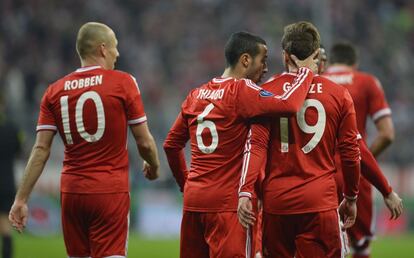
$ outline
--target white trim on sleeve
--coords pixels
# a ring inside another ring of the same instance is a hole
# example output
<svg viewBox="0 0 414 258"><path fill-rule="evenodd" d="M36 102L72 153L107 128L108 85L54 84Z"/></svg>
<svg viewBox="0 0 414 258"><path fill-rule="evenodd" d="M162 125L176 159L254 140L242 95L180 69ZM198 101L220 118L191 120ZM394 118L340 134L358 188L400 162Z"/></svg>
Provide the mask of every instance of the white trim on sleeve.
<svg viewBox="0 0 414 258"><path fill-rule="evenodd" d="M372 118L374 122L380 118L384 116L390 115L392 113L390 108L385 108L383 109L382 109L376 112L372 115Z"/></svg>
<svg viewBox="0 0 414 258"><path fill-rule="evenodd" d="M252 198L252 194L248 192L239 192L239 198L242 197L247 197Z"/></svg>
<svg viewBox="0 0 414 258"><path fill-rule="evenodd" d="M130 125L135 124L139 124L147 121L147 117L145 116L135 119L131 120L128 120L128 124Z"/></svg>
<svg viewBox="0 0 414 258"><path fill-rule="evenodd" d="M53 125L39 125L36 127L36 131L43 130L50 130L57 131L57 127Z"/></svg>

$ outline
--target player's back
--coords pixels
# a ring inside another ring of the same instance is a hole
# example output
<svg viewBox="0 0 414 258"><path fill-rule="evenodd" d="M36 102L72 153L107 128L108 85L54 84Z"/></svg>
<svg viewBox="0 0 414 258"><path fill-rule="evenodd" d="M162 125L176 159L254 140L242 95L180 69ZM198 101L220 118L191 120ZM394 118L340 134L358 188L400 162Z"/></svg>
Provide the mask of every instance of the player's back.
<svg viewBox="0 0 414 258"><path fill-rule="evenodd" d="M66 76L49 86L42 100L41 113L37 130L57 128L65 145L65 154L61 182L61 192L93 193L127 192L129 189L128 180L127 129L127 123L138 123L146 120L142 105L142 103L132 104L134 99L139 93L138 87L132 76L123 72L111 70L105 70L97 66L81 68ZM138 108L131 107L138 104ZM129 120L133 117L138 120Z"/></svg>
<svg viewBox="0 0 414 258"><path fill-rule="evenodd" d="M214 78L209 82L194 90L189 94L182 107L182 112L187 124L190 136L192 157L190 171L184 188L184 209L196 211L225 211L237 209L237 190L242 164L242 155L248 131L248 121L238 114L238 93L239 87L257 87L251 81L243 79L239 80L231 78Z"/></svg>
<svg viewBox="0 0 414 258"><path fill-rule="evenodd" d="M374 121L379 118L385 115L389 115L391 111L386 100L380 83L375 77L367 73L361 72L345 66L337 65L329 67L323 76L344 87L347 88L353 100L355 106L358 130L365 139L366 137L366 127L367 119L370 115Z"/></svg>
<svg viewBox="0 0 414 258"><path fill-rule="evenodd" d="M321 76L315 76L307 97L303 106L296 116L289 118L284 117L271 119L270 132L270 142L264 187L264 208L266 212L280 214L306 213L333 209L337 207L336 188L333 174L335 170L334 155L338 137L343 137L345 142L354 136L355 142L350 143L350 156L359 154L355 150L357 133L356 128L346 132L341 132L345 117L355 115L351 98L344 88ZM292 74L286 73L263 85L264 89L277 93L288 90L294 77ZM284 85L279 88L275 85ZM345 138L344 133L349 134Z"/></svg>

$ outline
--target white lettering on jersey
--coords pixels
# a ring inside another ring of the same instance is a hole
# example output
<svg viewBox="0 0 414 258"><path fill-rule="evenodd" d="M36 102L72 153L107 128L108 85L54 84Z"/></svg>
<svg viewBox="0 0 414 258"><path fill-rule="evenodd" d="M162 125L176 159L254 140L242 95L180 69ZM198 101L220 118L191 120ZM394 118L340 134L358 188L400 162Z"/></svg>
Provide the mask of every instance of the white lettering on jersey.
<svg viewBox="0 0 414 258"><path fill-rule="evenodd" d="M223 98L224 94L224 89L214 90L204 89L200 89L198 95L197 94L197 99L203 99L218 100Z"/></svg>
<svg viewBox="0 0 414 258"><path fill-rule="evenodd" d="M76 80L69 81L65 81L64 86L64 90L71 90L84 88L92 86L101 85L103 80L103 75L97 75L95 76L89 77Z"/></svg>
<svg viewBox="0 0 414 258"><path fill-rule="evenodd" d="M323 93L322 88L323 90L322 85L322 83L318 83L314 84L311 84L311 86L309 90L309 93ZM289 82L285 82L283 86L284 93L285 92L286 92L290 90L292 86Z"/></svg>
<svg viewBox="0 0 414 258"><path fill-rule="evenodd" d="M309 93L322 93L322 83L317 83L315 84L311 84L311 87L310 88Z"/></svg>
<svg viewBox="0 0 414 258"><path fill-rule="evenodd" d="M353 82L353 74L347 74L343 75L323 75L327 78L338 84L342 84L340 85L347 84L352 84Z"/></svg>

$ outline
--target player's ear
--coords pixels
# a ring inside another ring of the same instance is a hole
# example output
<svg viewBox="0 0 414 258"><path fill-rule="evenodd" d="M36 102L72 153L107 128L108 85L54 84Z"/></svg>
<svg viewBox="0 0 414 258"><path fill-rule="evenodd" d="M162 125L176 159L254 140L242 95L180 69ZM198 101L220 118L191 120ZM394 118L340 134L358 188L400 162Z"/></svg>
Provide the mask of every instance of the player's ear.
<svg viewBox="0 0 414 258"><path fill-rule="evenodd" d="M105 43L101 43L99 47L99 55L105 58L107 54L107 51Z"/></svg>
<svg viewBox="0 0 414 258"><path fill-rule="evenodd" d="M248 53L244 53L240 56L239 61L245 69L246 68L247 68L252 60L250 59L252 59L250 55Z"/></svg>

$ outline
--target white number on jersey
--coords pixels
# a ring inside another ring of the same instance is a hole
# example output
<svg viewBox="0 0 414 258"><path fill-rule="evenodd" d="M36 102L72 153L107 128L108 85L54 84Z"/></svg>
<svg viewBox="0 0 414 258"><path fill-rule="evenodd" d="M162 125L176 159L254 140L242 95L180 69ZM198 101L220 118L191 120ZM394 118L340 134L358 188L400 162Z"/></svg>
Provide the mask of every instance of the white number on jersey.
<svg viewBox="0 0 414 258"><path fill-rule="evenodd" d="M95 142L99 140L103 135L105 128L105 116L103 104L101 98L97 92L93 91L89 91L82 94L79 98L76 104L75 111L75 119L77 130L82 138L89 142ZM94 103L96 108L97 118L97 131L93 134L89 134L85 129L83 118L83 109L85 102L90 98ZM62 96L60 99L62 119L62 122L67 144L73 144L69 120L68 96Z"/></svg>
<svg viewBox="0 0 414 258"><path fill-rule="evenodd" d="M302 108L297 114L297 123L300 129L305 133L313 135L309 142L301 150L306 154L312 151L317 145L320 141L323 135L325 129L326 121L326 113L324 107L320 101L316 99L306 99ZM281 147L281 152L285 153L289 151L288 132L288 119L283 117L280 120L280 125ZM318 115L318 119L315 125L311 125L307 124L305 117L306 110L310 107L316 108Z"/></svg>
<svg viewBox="0 0 414 258"><path fill-rule="evenodd" d="M216 128L216 126L213 121L205 120L203 119L211 112L214 107L214 104L210 103L211 104L207 105L203 112L197 116L197 124L198 122L196 133L196 138L198 147L200 151L206 154L210 154L210 153L214 152L218 145L218 136ZM206 130L206 128L210 131L212 139L212 143L208 146L205 145L202 138L202 133L205 128Z"/></svg>

